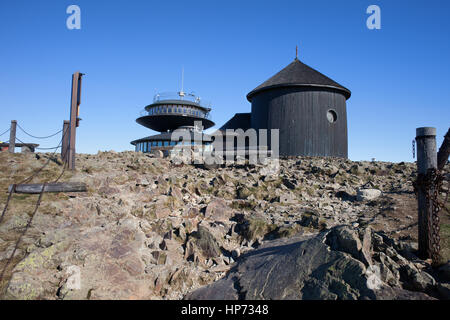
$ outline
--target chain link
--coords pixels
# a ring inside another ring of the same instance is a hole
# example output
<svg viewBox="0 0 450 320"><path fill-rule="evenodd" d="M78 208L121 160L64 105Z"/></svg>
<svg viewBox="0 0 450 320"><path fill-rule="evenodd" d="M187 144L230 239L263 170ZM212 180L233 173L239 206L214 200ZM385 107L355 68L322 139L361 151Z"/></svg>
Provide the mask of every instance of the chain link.
<svg viewBox="0 0 450 320"><path fill-rule="evenodd" d="M427 224L428 232L428 242L427 255L432 258L433 262L437 263L440 258L440 225L439 212L443 205L439 200L439 193L442 187L443 177L441 173L435 168L428 169L426 174L419 174L416 181L413 183L416 196L420 188L424 193L426 198L426 208L431 208L431 221Z"/></svg>

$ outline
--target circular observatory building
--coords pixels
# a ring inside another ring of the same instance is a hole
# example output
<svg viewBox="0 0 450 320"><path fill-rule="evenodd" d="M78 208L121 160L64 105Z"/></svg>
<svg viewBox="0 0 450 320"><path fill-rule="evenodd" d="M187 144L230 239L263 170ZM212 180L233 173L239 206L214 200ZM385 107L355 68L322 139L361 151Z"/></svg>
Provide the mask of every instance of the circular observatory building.
<svg viewBox="0 0 450 320"><path fill-rule="evenodd" d="M351 91L295 58L295 60L282 70L247 94L247 100L251 103L251 110L249 127L256 129L268 129L270 142L270 129L279 129L279 156L327 156L347 158L348 154L346 100L351 97Z"/></svg>
<svg viewBox="0 0 450 320"><path fill-rule="evenodd" d="M201 132L215 125L210 119L210 114L211 108L201 101L199 97L193 94L187 94L182 91L175 93L168 93L156 94L152 104L148 105L141 113L140 117L136 119L136 122L145 127L158 132L158 134L132 141L131 144L135 146L135 150L146 153L159 150L166 156L173 147L177 145L189 145L199 147L203 147L211 144L211 137ZM172 134L177 129L176 141L173 141ZM180 132L186 140L186 136L190 137L190 141L186 142L180 136Z"/></svg>

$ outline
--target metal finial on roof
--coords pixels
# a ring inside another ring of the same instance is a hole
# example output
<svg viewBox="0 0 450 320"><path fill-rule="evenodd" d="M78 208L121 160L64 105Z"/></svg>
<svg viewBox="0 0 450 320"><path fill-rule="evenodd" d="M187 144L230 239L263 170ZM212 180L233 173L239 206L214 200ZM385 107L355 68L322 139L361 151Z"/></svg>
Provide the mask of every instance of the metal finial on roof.
<svg viewBox="0 0 450 320"><path fill-rule="evenodd" d="M295 60L298 60L298 46L296 46L296 56Z"/></svg>

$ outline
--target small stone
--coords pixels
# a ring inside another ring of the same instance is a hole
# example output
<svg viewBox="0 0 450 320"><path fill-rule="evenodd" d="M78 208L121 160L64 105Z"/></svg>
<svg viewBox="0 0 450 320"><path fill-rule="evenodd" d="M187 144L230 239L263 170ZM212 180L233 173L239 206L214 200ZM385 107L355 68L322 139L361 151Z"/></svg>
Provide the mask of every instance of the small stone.
<svg viewBox="0 0 450 320"><path fill-rule="evenodd" d="M240 252L239 248L237 248L233 250L232 251L231 253L233 258L236 259L240 256Z"/></svg>

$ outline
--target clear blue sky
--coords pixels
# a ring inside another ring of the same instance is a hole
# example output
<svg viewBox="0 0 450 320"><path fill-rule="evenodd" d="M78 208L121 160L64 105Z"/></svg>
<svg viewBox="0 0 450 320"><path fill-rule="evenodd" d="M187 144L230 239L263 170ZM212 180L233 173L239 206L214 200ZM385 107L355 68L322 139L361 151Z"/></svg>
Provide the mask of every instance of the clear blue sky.
<svg viewBox="0 0 450 320"><path fill-rule="evenodd" d="M132 150L131 141L154 133L135 122L140 110L151 101L157 91L179 91L182 66L185 71L185 90L192 90L213 103L212 119L220 126L237 112L250 112L250 105L245 97L247 93L291 62L295 56L295 46L299 45L299 59L352 90L352 97L348 100L349 158L355 160L412 161L411 143L417 126L433 126L437 128L439 146L450 123L450 2L446 0L408 1L404 0L386 1L377 0L253 1L129 1L72 0L45 1L1 0L0 5L0 133L7 129L11 119L17 119L20 125L34 135L48 135L61 129L63 120L69 117L71 75L76 69L84 73L81 112L82 121L77 134L77 152L95 153L99 150ZM66 7L76 3L81 9L81 30L68 30L66 26ZM381 30L369 30L366 26L366 9L371 3L381 7ZM41 143L42 147L57 146L59 137ZM35 140L18 131L18 138L31 142Z"/></svg>

